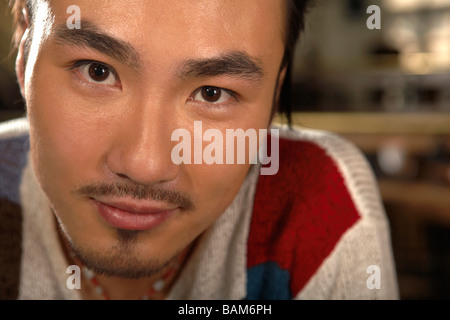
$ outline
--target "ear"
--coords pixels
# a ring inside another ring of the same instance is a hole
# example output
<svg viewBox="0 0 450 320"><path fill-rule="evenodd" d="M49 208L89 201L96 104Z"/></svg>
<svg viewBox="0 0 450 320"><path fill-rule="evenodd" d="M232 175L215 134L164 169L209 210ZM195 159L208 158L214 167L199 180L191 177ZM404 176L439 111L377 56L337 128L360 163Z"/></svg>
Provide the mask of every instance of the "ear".
<svg viewBox="0 0 450 320"><path fill-rule="evenodd" d="M25 98L25 69L26 65L25 64L26 46L27 40L29 36L29 25L30 27L27 11L23 10L22 12L23 16L23 29L24 31L21 39L18 45L18 51L15 64L15 68L19 86L23 98Z"/></svg>
<svg viewBox="0 0 450 320"><path fill-rule="evenodd" d="M25 36L27 35L28 31L29 30L26 30L22 39L18 47L18 51L16 60L15 64L15 68L19 86L22 97L25 98L25 86L24 82L25 76L25 59L24 55L25 45Z"/></svg>

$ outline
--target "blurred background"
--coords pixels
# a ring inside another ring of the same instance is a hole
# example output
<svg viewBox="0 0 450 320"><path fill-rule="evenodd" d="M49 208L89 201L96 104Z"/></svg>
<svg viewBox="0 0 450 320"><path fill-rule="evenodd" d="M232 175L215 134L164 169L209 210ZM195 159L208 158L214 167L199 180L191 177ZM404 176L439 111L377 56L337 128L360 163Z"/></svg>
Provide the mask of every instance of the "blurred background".
<svg viewBox="0 0 450 320"><path fill-rule="evenodd" d="M365 154L376 174L391 227L391 234L400 290L401 299L450 299L450 0L316 0L316 4L307 19L306 31L297 50L294 72L294 124L310 128L323 129L338 133L355 143ZM0 0L0 121L24 116L24 109L14 73L14 54L10 54L11 18L6 7L7 0ZM370 4L380 7L380 29L369 29L366 23L373 13L366 13Z"/></svg>
<svg viewBox="0 0 450 320"><path fill-rule="evenodd" d="M363 151L375 170L391 227L391 235L398 276L401 299L450 299L450 0L316 0L316 5L308 19L306 32L297 51L294 86L295 106L294 123L307 127L329 130L340 134L352 141ZM366 23L373 13L366 13L370 4L379 6L381 13L380 29L369 29Z"/></svg>

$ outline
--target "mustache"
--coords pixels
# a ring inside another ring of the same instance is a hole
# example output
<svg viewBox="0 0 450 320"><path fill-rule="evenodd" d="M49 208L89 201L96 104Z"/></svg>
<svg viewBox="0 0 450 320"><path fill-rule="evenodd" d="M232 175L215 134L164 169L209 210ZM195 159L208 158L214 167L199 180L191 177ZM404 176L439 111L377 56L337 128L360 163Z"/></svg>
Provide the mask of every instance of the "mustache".
<svg viewBox="0 0 450 320"><path fill-rule="evenodd" d="M194 210L195 208L192 198L188 195L182 192L171 190L153 185L141 185L128 182L114 183L100 182L81 186L73 191L72 193L78 196L95 197L99 196L124 197L130 197L137 200L151 200L159 202L165 202L189 210Z"/></svg>

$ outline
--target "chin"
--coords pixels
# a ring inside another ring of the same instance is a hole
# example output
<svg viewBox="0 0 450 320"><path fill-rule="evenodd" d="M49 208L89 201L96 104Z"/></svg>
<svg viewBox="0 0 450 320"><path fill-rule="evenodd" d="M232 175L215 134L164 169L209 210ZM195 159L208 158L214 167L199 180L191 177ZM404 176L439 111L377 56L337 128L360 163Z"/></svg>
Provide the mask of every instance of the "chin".
<svg viewBox="0 0 450 320"><path fill-rule="evenodd" d="M94 243L90 245L86 244L82 245L72 239L68 241L71 253L75 257L88 268L100 275L125 278L137 278L150 277L160 273L173 263L179 255L179 252L166 259L145 253L141 251L138 241L141 231L116 229L116 239L111 241L111 245L105 248L94 247Z"/></svg>

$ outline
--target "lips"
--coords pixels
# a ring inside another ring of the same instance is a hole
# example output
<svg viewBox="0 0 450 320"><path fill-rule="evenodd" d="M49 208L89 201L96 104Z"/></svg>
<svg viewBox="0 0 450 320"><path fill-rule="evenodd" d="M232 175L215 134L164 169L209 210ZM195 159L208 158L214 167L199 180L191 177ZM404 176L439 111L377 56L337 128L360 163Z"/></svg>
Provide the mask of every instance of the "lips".
<svg viewBox="0 0 450 320"><path fill-rule="evenodd" d="M169 218L177 209L177 207L159 206L155 206L140 202L120 200L104 200L92 199L101 218L111 226L115 228L129 230L149 230L157 227Z"/></svg>

